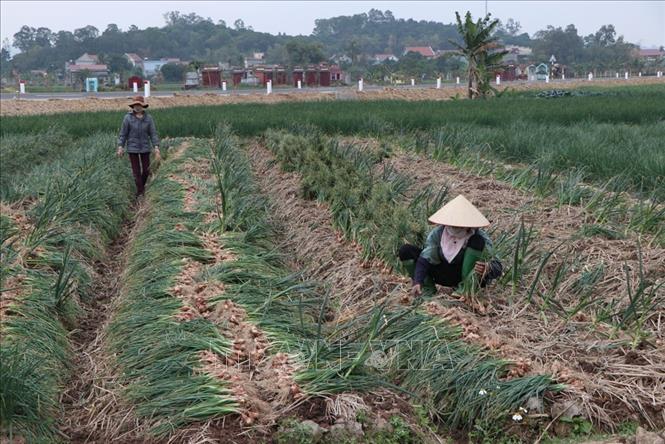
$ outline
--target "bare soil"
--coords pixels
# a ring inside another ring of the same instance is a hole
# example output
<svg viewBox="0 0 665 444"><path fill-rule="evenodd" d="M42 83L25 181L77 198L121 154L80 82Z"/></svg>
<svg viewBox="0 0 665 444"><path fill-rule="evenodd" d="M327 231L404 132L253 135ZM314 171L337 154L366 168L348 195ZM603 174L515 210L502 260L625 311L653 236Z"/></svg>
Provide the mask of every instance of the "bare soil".
<svg viewBox="0 0 665 444"><path fill-rule="evenodd" d="M179 93L172 97L161 97L153 96L148 100L152 109L164 108L209 105L219 105L239 103L268 103L349 100L448 100L454 97L465 98L466 91L463 84L458 87L438 89L400 89L389 87L377 90L359 92L354 88L341 88L333 93L311 91L296 93L281 93L277 91L270 95L258 94L224 96L214 93L195 95ZM111 98L57 99L35 100L11 99L3 100L0 109L0 116L30 115L88 111L118 111L127 109L127 104L133 95L129 91L126 98ZM564 83L552 83L549 87L555 89L571 89L586 86L601 86L608 87L641 84L654 84L663 83L662 79L643 77L645 78L633 78L627 81L623 79L617 80L571 81ZM525 90L545 89L547 85L541 82L505 84L498 89Z"/></svg>
<svg viewBox="0 0 665 444"><path fill-rule="evenodd" d="M296 173L282 172L276 164L276 160L270 152L259 144L255 142L250 144L249 152L256 179L259 183L263 192L270 196L274 203L274 223L281 227L284 234L279 245L281 250L289 252L293 262L291 267L303 271L310 278L323 283L339 300L334 301L335 312L330 315L332 322L341 323L351 320L360 313L367 313L377 302L391 295L402 295L408 291L409 280L405 277L393 274L381 261L365 262L360 254L361 247L345 240L342 233L333 229L331 223L332 215L327 205L314 201L302 199L301 193L300 176Z"/></svg>
<svg viewBox="0 0 665 444"><path fill-rule="evenodd" d="M69 442L105 442L100 435L101 428L115 427L111 418L104 418L104 410L110 408L117 411L124 410L116 404L116 400L109 400L105 387L105 379L111 375L109 365L102 351L104 328L112 311L111 307L118 295L122 284L122 272L126 258L126 249L135 227L136 218L130 218L124 222L120 234L107 249L105 258L95 263L96 276L91 293L93 299L84 306L85 314L71 336L74 350L72 377L61 396L62 414L62 434L68 437ZM141 200L134 205L133 213L143 212L143 201ZM123 413L130 417L131 412L126 409Z"/></svg>

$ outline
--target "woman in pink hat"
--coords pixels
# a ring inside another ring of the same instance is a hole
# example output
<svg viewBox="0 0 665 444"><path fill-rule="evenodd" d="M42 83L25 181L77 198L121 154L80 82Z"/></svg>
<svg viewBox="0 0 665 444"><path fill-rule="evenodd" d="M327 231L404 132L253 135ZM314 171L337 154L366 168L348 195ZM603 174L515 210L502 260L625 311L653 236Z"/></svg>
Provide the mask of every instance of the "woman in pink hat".
<svg viewBox="0 0 665 444"><path fill-rule="evenodd" d="M159 139L153 118L144 111L149 107L142 96L135 96L129 105L131 109L124 117L120 131L118 141L117 155L122 156L126 150L128 152L136 187L136 193L137 197L143 195L147 180L150 175L150 154L153 149L157 160L161 159L159 147Z"/></svg>
<svg viewBox="0 0 665 444"><path fill-rule="evenodd" d="M424 287L431 291L436 291L435 284L451 287L458 287L473 271L477 274L482 287L502 274L502 265L497 259L491 258L491 240L481 228L491 224L474 205L460 194L429 218L430 222L437 225L429 234L423 248L407 244L402 246L399 251L399 257L405 268L412 275L414 296L420 296Z"/></svg>

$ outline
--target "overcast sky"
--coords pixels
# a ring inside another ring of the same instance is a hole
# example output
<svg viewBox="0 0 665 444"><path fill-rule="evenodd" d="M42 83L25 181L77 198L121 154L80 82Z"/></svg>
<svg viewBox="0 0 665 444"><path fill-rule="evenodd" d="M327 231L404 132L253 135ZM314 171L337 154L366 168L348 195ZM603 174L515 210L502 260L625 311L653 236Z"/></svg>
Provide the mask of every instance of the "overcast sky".
<svg viewBox="0 0 665 444"><path fill-rule="evenodd" d="M418 2L392 1L253 1L180 1L19 1L1 0L0 5L0 26L2 39L10 38L24 25L35 27L47 27L54 31L76 29L90 24L103 31L108 23L116 23L123 31L133 24L141 28L164 25L163 13L175 10L185 13L195 12L216 22L221 19L231 26L238 17L248 26L252 26L255 30L275 34L281 32L291 35L312 33L315 19L366 12L373 8L392 11L395 17L431 20L447 23L454 22L454 12L470 10L474 17L485 13L485 1L422 1ZM521 22L523 30L531 34L550 25L565 27L574 23L582 36L595 32L603 24L614 24L618 33L624 35L626 40L647 47L665 46L665 0L656 1L487 1L488 11L504 21L510 17Z"/></svg>

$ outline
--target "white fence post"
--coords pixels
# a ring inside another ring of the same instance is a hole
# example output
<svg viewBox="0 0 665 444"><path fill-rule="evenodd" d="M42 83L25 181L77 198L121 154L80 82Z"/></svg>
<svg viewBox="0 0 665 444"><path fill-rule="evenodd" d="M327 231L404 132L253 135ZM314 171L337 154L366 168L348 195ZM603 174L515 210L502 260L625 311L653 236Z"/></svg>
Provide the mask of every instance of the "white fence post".
<svg viewBox="0 0 665 444"><path fill-rule="evenodd" d="M362 92L363 90L363 79L361 78L358 82L358 91Z"/></svg>
<svg viewBox="0 0 665 444"><path fill-rule="evenodd" d="M222 90L225 91L227 90L227 83L228 82L224 81L222 83Z"/></svg>
<svg viewBox="0 0 665 444"><path fill-rule="evenodd" d="M138 92L138 86L137 82L133 82L133 92L136 93Z"/></svg>
<svg viewBox="0 0 665 444"><path fill-rule="evenodd" d="M411 86L415 86L415 79L413 78L411 78Z"/></svg>
<svg viewBox="0 0 665 444"><path fill-rule="evenodd" d="M496 78L496 84L499 85L500 85L501 80L500 75L497 75Z"/></svg>
<svg viewBox="0 0 665 444"><path fill-rule="evenodd" d="M144 97L150 97L150 81L145 81L144 86Z"/></svg>
<svg viewBox="0 0 665 444"><path fill-rule="evenodd" d="M302 82L303 81L299 80L297 82L297 89L302 89Z"/></svg>
<svg viewBox="0 0 665 444"><path fill-rule="evenodd" d="M26 93L25 88L25 81L20 81L19 86L19 92L20 94L24 94Z"/></svg>
<svg viewBox="0 0 665 444"><path fill-rule="evenodd" d="M442 80L441 77L438 77L437 80L436 88L439 89L441 88L441 84Z"/></svg>
<svg viewBox="0 0 665 444"><path fill-rule="evenodd" d="M590 82L593 78L593 74L592 73L588 73L588 79Z"/></svg>
<svg viewBox="0 0 665 444"><path fill-rule="evenodd" d="M270 80L269 79L266 83L266 94L271 94L272 90L272 81Z"/></svg>
<svg viewBox="0 0 665 444"><path fill-rule="evenodd" d="M456 77L456 84L459 85L460 83L460 78L458 77Z"/></svg>
<svg viewBox="0 0 665 444"><path fill-rule="evenodd" d="M550 82L550 78L548 74L547 74L545 78L545 82L548 83Z"/></svg>
<svg viewBox="0 0 665 444"><path fill-rule="evenodd" d="M565 74L562 74L562 80L565 80Z"/></svg>
<svg viewBox="0 0 665 444"><path fill-rule="evenodd" d="M638 77L642 77L642 72L639 72L638 75Z"/></svg>

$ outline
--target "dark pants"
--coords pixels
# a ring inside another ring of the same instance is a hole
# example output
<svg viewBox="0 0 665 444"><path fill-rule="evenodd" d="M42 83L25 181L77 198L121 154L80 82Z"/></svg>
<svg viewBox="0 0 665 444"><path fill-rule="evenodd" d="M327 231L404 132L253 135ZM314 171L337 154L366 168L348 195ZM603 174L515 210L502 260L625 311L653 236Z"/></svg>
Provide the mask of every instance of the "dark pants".
<svg viewBox="0 0 665 444"><path fill-rule="evenodd" d="M150 153L129 153L129 157L136 186L136 195L138 196L143 194L145 189L145 185L150 174Z"/></svg>
<svg viewBox="0 0 665 444"><path fill-rule="evenodd" d="M462 274L463 254L461 253L451 263L443 262L437 265L428 265L427 274L437 284L449 287L456 287L462 280ZM501 276L503 269L502 265L497 259L492 259L488 264L488 269L480 284L483 288L493 280ZM401 261L408 261L412 260L415 265L419 259L422 249L414 245L406 244L400 247L398 254ZM474 235L469 241L467 246L478 250L484 249L484 240L481 244Z"/></svg>

